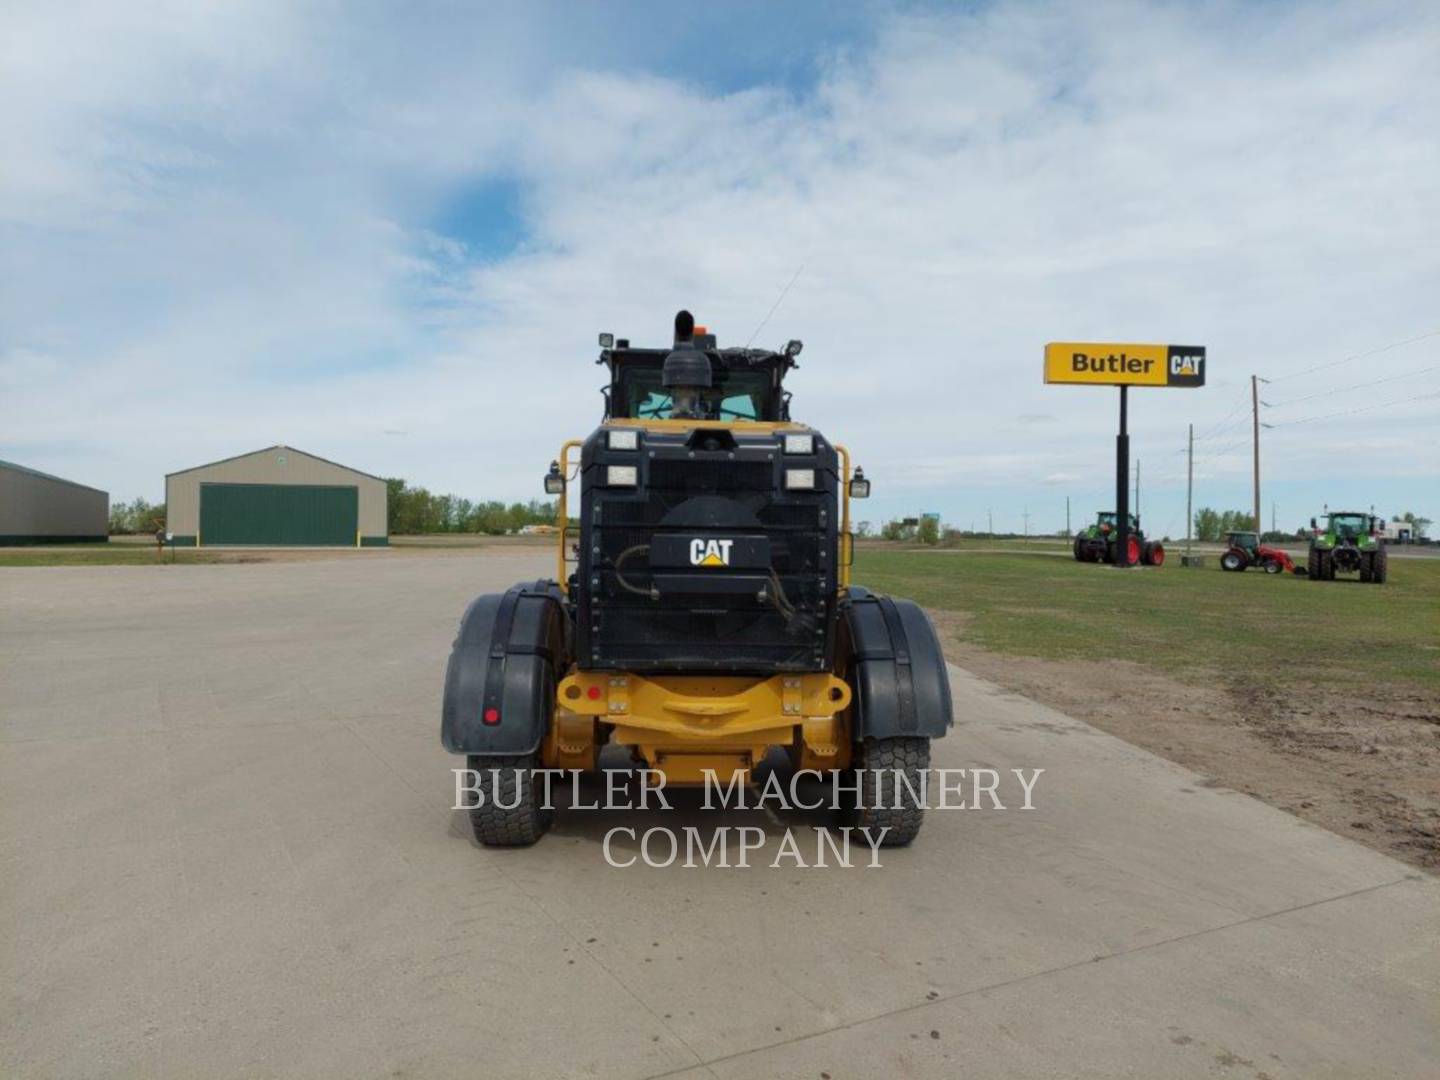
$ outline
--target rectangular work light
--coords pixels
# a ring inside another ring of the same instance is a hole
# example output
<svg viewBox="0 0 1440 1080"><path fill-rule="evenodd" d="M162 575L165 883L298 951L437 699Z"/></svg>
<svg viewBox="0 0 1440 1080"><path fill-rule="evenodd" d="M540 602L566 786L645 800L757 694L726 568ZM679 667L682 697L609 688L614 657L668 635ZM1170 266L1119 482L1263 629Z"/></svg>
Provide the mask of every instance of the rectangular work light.
<svg viewBox="0 0 1440 1080"><path fill-rule="evenodd" d="M786 469L785 474L785 488L792 490L815 490L815 469Z"/></svg>
<svg viewBox="0 0 1440 1080"><path fill-rule="evenodd" d="M633 430L609 430L608 435L608 449L613 450L621 450L632 451L638 449L638 433Z"/></svg>
<svg viewBox="0 0 1440 1080"><path fill-rule="evenodd" d="M611 486L636 486L638 479L638 470L636 466L630 465L611 465L607 467L606 478L607 484Z"/></svg>
<svg viewBox="0 0 1440 1080"><path fill-rule="evenodd" d="M786 434L784 438L784 450L785 454L808 455L814 453L814 436L810 434Z"/></svg>

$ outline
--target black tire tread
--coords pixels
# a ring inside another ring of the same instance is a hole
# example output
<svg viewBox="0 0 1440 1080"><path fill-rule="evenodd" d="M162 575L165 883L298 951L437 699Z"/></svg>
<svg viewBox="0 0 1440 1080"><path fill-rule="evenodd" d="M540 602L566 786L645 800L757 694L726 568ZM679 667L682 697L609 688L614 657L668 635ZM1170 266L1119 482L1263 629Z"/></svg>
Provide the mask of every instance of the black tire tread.
<svg viewBox="0 0 1440 1080"><path fill-rule="evenodd" d="M875 829L884 828L888 829L880 843L880 847L898 847L911 844L923 825L924 805L914 805L904 787L899 790L906 805L896 809L896 782L889 770L903 770L909 778L910 785L919 792L922 777L928 771L930 759L930 739L925 737L890 737L864 739L861 783L862 807L858 815L858 824ZM874 770L882 770L890 779L883 782ZM877 796L883 796L885 807L876 807Z"/></svg>
<svg viewBox="0 0 1440 1080"><path fill-rule="evenodd" d="M475 839L486 847L512 847L534 845L549 828L553 815L552 811L542 809L540 795L532 773L518 771L536 768L536 758L534 754L517 756L468 756L467 765L481 774L485 800L484 804L468 811ZM504 803L515 802L518 783L520 799L513 809L502 809L495 806L491 794L497 794ZM488 773L490 769L499 770L493 789Z"/></svg>

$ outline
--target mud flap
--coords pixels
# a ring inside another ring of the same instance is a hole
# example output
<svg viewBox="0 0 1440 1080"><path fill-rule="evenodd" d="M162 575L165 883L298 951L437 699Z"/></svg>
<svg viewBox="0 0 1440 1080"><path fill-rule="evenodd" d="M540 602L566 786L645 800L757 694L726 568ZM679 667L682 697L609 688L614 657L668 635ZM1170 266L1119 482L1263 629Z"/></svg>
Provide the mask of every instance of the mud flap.
<svg viewBox="0 0 1440 1080"><path fill-rule="evenodd" d="M856 738L905 736L942 737L954 722L949 679L938 637L926 613L911 601L875 595L860 587L851 587L845 613L852 645L852 680L857 696L857 712L861 723Z"/></svg>
<svg viewBox="0 0 1440 1080"><path fill-rule="evenodd" d="M484 755L523 755L535 751L543 740L553 707L556 668L565 662L567 634L565 613L557 585L544 581L514 585L503 594L480 595L465 609L446 669L442 710L441 743L452 753Z"/></svg>

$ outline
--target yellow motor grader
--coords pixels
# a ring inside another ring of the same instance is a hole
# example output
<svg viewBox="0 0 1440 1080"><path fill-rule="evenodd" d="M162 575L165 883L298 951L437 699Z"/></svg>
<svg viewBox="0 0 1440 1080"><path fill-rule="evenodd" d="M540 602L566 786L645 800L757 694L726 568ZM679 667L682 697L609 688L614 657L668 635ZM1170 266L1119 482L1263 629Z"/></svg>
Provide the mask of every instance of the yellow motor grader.
<svg viewBox="0 0 1440 1080"><path fill-rule="evenodd" d="M919 606L851 585L850 500L869 496L870 484L842 446L792 418L784 379L796 365L802 342L791 340L783 349L725 348L682 310L669 348L640 348L602 333L600 361L609 371L602 424L585 439L566 442L545 479L546 492L558 496L556 576L474 599L464 614L447 668L442 719L442 743L499 786L470 813L476 838L485 845L524 845L536 842L552 821L535 770L595 770L604 745L627 747L633 760L662 775L667 786L743 780L774 747L786 750L797 769L852 771L859 823L885 830L884 845L909 844L921 826L920 778L929 765L929 740L944 735L953 721L948 676L933 625Z"/></svg>

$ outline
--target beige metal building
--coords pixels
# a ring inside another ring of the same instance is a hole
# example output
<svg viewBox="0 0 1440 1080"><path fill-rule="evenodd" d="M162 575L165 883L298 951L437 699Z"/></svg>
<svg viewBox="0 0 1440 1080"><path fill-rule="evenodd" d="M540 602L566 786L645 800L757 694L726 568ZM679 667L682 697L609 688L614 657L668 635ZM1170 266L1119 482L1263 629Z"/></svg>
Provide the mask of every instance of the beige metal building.
<svg viewBox="0 0 1440 1080"><path fill-rule="evenodd" d="M289 447L279 445L166 475L167 530L174 544L201 546L383 546L388 544L386 483L383 479Z"/></svg>
<svg viewBox="0 0 1440 1080"><path fill-rule="evenodd" d="M108 539L109 500L107 492L4 461L0 461L0 545L47 543L104 542Z"/></svg>

